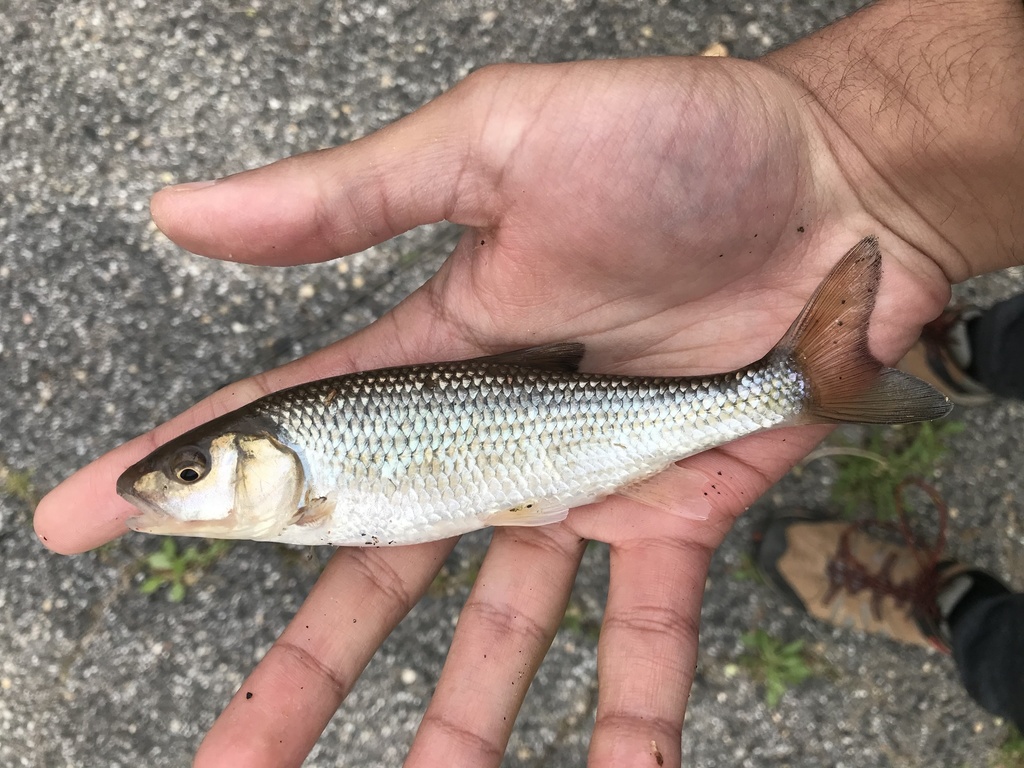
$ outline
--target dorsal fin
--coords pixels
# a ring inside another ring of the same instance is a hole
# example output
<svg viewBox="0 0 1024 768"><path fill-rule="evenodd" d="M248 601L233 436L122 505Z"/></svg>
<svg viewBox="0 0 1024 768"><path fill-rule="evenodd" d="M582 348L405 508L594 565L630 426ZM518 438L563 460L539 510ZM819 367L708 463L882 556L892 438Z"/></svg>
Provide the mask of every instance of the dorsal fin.
<svg viewBox="0 0 1024 768"><path fill-rule="evenodd" d="M578 342L556 342L539 346L515 350L475 359L474 362L532 368L571 373L578 371L580 363L585 353L585 344Z"/></svg>

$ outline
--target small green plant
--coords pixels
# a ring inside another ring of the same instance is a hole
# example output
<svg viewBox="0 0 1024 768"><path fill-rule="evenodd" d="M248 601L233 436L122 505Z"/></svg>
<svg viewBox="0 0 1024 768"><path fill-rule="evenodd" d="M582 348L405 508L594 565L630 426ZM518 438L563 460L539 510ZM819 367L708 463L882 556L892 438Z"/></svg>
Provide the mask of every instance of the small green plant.
<svg viewBox="0 0 1024 768"><path fill-rule="evenodd" d="M454 571L450 570L447 564L442 566L433 580L428 590L429 595L436 598L450 596L472 587L479 573L483 559L483 554L472 557L458 569Z"/></svg>
<svg viewBox="0 0 1024 768"><path fill-rule="evenodd" d="M765 690L765 705L774 709L788 689L802 682L814 674L811 658L804 649L804 641L800 640L784 643L761 629L757 629L743 634L741 641L747 650L742 654L738 661L757 681L763 683Z"/></svg>
<svg viewBox="0 0 1024 768"><path fill-rule="evenodd" d="M867 509L878 520L893 520L896 516L896 490L903 481L913 477L931 477L937 464L948 450L946 440L964 429L963 422L952 422L929 423L870 429L862 446L834 444L813 453L811 458L834 457L839 470L832 492L833 501L840 507L848 518L862 516Z"/></svg>
<svg viewBox="0 0 1024 768"><path fill-rule="evenodd" d="M991 768L1021 768L1024 764L1024 735L1011 725L1007 738L994 754Z"/></svg>
<svg viewBox="0 0 1024 768"><path fill-rule="evenodd" d="M0 464L0 488L4 494L26 505L34 507L40 499L32 482L32 476L30 470L16 470Z"/></svg>
<svg viewBox="0 0 1024 768"><path fill-rule="evenodd" d="M600 632L600 620L589 614L584 606L580 605L576 600L572 599L568 604L561 623L561 628L575 634L593 639L597 638Z"/></svg>
<svg viewBox="0 0 1024 768"><path fill-rule="evenodd" d="M224 555L231 547L230 542L218 540L211 542L202 551L197 545L191 545L180 551L174 538L165 538L160 550L149 555L144 560L144 568L150 573L140 586L140 592L144 594L152 594L165 585L169 587L167 597L170 602L181 602L184 598L188 588L196 583L204 570Z"/></svg>
<svg viewBox="0 0 1024 768"><path fill-rule="evenodd" d="M314 548L310 546L298 548L293 545L279 544L274 545L278 552L284 565L294 568L318 574L323 571L323 565L315 553Z"/></svg>
<svg viewBox="0 0 1024 768"><path fill-rule="evenodd" d="M741 558L740 564L731 571L731 575L735 580L753 582L761 584L765 584L766 582L753 557L750 553L744 553Z"/></svg>
<svg viewBox="0 0 1024 768"><path fill-rule="evenodd" d="M408 267L417 262L424 256L424 252L422 250L412 249L399 251L398 265L403 268Z"/></svg>

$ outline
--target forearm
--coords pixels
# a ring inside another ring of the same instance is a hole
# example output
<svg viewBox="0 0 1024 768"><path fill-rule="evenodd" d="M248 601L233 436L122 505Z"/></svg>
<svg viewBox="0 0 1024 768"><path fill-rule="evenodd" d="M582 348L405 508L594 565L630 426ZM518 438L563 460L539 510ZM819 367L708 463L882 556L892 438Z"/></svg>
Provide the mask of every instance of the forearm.
<svg viewBox="0 0 1024 768"><path fill-rule="evenodd" d="M883 0L804 40L768 56L765 63L791 76L810 91L815 116L837 159L864 205L897 235L935 259L951 281L1024 262L1024 4L1019 0Z"/></svg>

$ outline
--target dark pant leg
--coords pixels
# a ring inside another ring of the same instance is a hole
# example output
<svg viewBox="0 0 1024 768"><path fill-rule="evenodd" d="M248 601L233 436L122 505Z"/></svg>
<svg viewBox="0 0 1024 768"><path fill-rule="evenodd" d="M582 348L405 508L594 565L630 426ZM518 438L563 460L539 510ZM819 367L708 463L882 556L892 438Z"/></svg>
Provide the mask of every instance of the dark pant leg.
<svg viewBox="0 0 1024 768"><path fill-rule="evenodd" d="M967 330L971 345L972 361L967 371L969 375L993 393L1003 397L1024 399L1024 294L999 303L984 311L982 315L968 322Z"/></svg>
<svg viewBox="0 0 1024 768"><path fill-rule="evenodd" d="M1024 594L1010 592L1000 585L983 583L969 591L959 602L949 618L952 640L952 652L962 681L969 694L985 709L1014 723L1020 731L1024 733Z"/></svg>

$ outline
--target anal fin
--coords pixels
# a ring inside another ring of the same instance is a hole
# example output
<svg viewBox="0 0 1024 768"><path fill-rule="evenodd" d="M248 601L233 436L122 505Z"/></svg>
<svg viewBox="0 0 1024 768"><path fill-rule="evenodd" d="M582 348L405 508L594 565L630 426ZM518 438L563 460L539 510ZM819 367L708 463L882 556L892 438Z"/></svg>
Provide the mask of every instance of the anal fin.
<svg viewBox="0 0 1024 768"><path fill-rule="evenodd" d="M701 489L707 484L707 477L699 472L672 464L664 470L656 474L616 490L615 494L650 507L665 511L677 516L700 521L706 520L710 517L711 506L702 496L694 493L694 488Z"/></svg>

